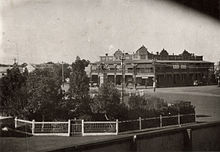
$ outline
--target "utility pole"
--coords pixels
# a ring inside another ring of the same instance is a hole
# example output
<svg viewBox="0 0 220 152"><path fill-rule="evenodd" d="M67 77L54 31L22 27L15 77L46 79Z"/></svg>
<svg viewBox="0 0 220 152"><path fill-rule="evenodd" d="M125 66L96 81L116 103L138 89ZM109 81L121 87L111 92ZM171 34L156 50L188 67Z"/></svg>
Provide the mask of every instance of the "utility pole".
<svg viewBox="0 0 220 152"><path fill-rule="evenodd" d="M125 69L124 64L125 57L124 59L124 54L123 52L121 60L122 72L122 93L121 94L122 102L124 102L124 91L125 77L125 70L124 67Z"/></svg>
<svg viewBox="0 0 220 152"><path fill-rule="evenodd" d="M12 59L14 60L14 64L18 63L17 62L16 58Z"/></svg>
<svg viewBox="0 0 220 152"><path fill-rule="evenodd" d="M64 88L64 71L63 64L63 60L62 63L62 84Z"/></svg>
<svg viewBox="0 0 220 152"><path fill-rule="evenodd" d="M154 93L156 90L156 58L154 56L153 63L153 70L154 76L153 85Z"/></svg>
<svg viewBox="0 0 220 152"><path fill-rule="evenodd" d="M19 60L19 53L17 45L17 43L12 41L8 40L8 42L14 45L16 53L16 58L15 56L14 63L16 63L18 66L19 62L18 64Z"/></svg>
<svg viewBox="0 0 220 152"><path fill-rule="evenodd" d="M136 89L137 82L136 81L137 68L137 64L133 64L135 63L131 64L133 65L133 80L134 88Z"/></svg>

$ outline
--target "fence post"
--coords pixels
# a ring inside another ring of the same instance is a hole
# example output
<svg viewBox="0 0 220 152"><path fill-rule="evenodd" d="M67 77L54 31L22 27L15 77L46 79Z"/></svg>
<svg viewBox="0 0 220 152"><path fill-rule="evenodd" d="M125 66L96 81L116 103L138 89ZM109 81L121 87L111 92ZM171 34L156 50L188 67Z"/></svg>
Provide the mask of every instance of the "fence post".
<svg viewBox="0 0 220 152"><path fill-rule="evenodd" d="M139 130L143 129L142 128L141 116L140 118L139 116Z"/></svg>
<svg viewBox="0 0 220 152"><path fill-rule="evenodd" d="M119 125L118 127L118 119L116 119L116 135L118 135L119 130L118 129Z"/></svg>
<svg viewBox="0 0 220 152"><path fill-rule="evenodd" d="M180 128L181 124L180 113L178 113L178 125Z"/></svg>
<svg viewBox="0 0 220 152"><path fill-rule="evenodd" d="M162 115L160 115L160 127L162 127Z"/></svg>
<svg viewBox="0 0 220 152"><path fill-rule="evenodd" d="M17 128L17 121L18 123L17 117L15 117L15 128Z"/></svg>
<svg viewBox="0 0 220 152"><path fill-rule="evenodd" d="M84 120L82 118L82 123L81 128L82 126L81 130L82 132L82 136L84 136Z"/></svg>
<svg viewBox="0 0 220 152"><path fill-rule="evenodd" d="M71 134L71 120L69 118L68 123L68 136L72 135Z"/></svg>
<svg viewBox="0 0 220 152"><path fill-rule="evenodd" d="M35 124L35 120L32 120L32 135L34 135Z"/></svg>

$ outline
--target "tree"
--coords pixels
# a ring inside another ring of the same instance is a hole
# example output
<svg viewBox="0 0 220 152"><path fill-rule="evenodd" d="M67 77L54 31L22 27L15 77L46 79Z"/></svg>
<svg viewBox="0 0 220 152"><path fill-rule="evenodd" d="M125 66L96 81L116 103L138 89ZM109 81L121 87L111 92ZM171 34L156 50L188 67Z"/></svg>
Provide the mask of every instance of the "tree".
<svg viewBox="0 0 220 152"><path fill-rule="evenodd" d="M121 103L120 98L120 92L115 88L114 84L113 84L109 82L102 84L102 85L99 89L98 93L94 98L92 104L91 102L91 106L93 113L95 113L99 115L105 116L105 119L112 119L110 120L118 119L122 119L126 118L127 107L123 104L125 103ZM101 119L104 117L100 117Z"/></svg>
<svg viewBox="0 0 220 152"><path fill-rule="evenodd" d="M37 69L30 73L28 78L27 81L28 99L28 103L26 107L27 116L29 119L44 120L52 120L56 118L57 117L56 113L59 103L62 99L61 82L57 73L55 69L53 68L45 68L43 69Z"/></svg>
<svg viewBox="0 0 220 152"><path fill-rule="evenodd" d="M164 108L167 109L167 104L163 99L147 95L143 96L139 96L133 95L129 98L128 102L129 110L129 119L137 119L139 117L155 117L157 116L164 111Z"/></svg>
<svg viewBox="0 0 220 152"><path fill-rule="evenodd" d="M85 71L85 67L87 67L89 63L89 61L87 60L82 59L82 60L77 56L76 60L72 64L72 71L70 75L70 82L69 95L69 99L66 101L66 105L68 105L67 109L70 114L70 117L83 117L88 116L91 114L90 105L89 107L90 102L89 91L89 79Z"/></svg>
<svg viewBox="0 0 220 152"><path fill-rule="evenodd" d="M60 77L61 80L62 78L62 70L63 70L64 76L64 80L66 80L66 78L70 78L70 74L71 70L70 65L67 63L63 63L63 65L59 63L58 64L54 64L53 62L53 67L57 70L58 74ZM63 66L63 69L62 68Z"/></svg>
<svg viewBox="0 0 220 152"><path fill-rule="evenodd" d="M88 96L89 94L89 80L88 76L87 76L85 71L85 67L87 67L89 63L90 62L83 59L81 60L77 55L77 57L74 63L72 63L72 72L70 76L70 86L69 93L70 91L70 96L75 99L82 99Z"/></svg>
<svg viewBox="0 0 220 152"><path fill-rule="evenodd" d="M26 83L28 72L26 71L23 73L21 73L19 69L17 64L14 64L12 69L8 69L7 71L7 75L1 78L1 82L0 89L1 93L0 94L1 108L6 109L6 111L5 111L7 115L16 116L22 117L24 113L24 107L26 106L27 100Z"/></svg>

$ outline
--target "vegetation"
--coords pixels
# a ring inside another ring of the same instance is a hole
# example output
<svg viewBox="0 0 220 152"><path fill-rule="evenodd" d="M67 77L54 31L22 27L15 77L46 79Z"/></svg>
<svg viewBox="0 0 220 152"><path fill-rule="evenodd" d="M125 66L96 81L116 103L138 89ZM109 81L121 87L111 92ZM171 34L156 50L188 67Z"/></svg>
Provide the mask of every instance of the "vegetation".
<svg viewBox="0 0 220 152"><path fill-rule="evenodd" d="M2 78L1 77L0 84L1 82L0 89L0 101L1 109L7 113L9 115L22 117L24 115L24 111L23 111L27 101L26 99L27 95L26 81L28 76L28 74L26 70L24 73L21 73L21 72L16 64L14 64L12 69L8 70L7 71L7 75Z"/></svg>
<svg viewBox="0 0 220 152"><path fill-rule="evenodd" d="M136 119L139 117L155 117L161 115L171 115L191 113L195 112L194 107L187 102L182 101L177 104L169 106L163 99L158 98L147 95L143 96L132 95L129 97L125 97L129 100L123 104L121 101L121 96L119 90L115 88L114 84L107 82L100 87L95 96L91 98L89 92L89 79L84 69L88 66L89 61L77 57L71 66L68 64L57 64L50 62L42 68L37 68L32 72L28 73L27 69L22 72L20 71L18 66L14 65L12 69L8 71L6 76L0 79L0 101L1 107L5 108L8 115L16 116L26 118L30 120L33 119L40 121L45 120L63 120L77 118L82 118L88 120L111 120L120 119L118 120ZM62 65L63 67L65 79L69 77L69 88L64 97L64 94L62 88Z"/></svg>
<svg viewBox="0 0 220 152"><path fill-rule="evenodd" d="M81 118L85 118L90 119L91 111L89 106L90 102L89 89L89 79L87 75L86 76L85 68L88 66L89 62L89 61L83 59L81 60L78 56L75 61L75 62L72 63L72 71L70 74L70 84L69 82L70 87L68 93L68 97L66 101L64 101L63 107L67 110L66 112L68 113L67 117L70 118L75 118L73 117Z"/></svg>
<svg viewBox="0 0 220 152"><path fill-rule="evenodd" d="M91 105L92 112L96 115L95 119L102 119L109 120L121 119L125 118L127 113L127 109L124 103L121 103L119 90L116 89L112 83L106 82L108 83L104 83L99 89L98 94L94 97L92 102ZM98 116L100 117L97 117Z"/></svg>
<svg viewBox="0 0 220 152"><path fill-rule="evenodd" d="M44 120L52 120L56 118L56 114L59 103L62 99L61 82L55 70L50 68L47 68L43 69L37 69L31 73L29 75L27 81L27 96L28 94L27 101L28 101L25 110L29 119Z"/></svg>
<svg viewBox="0 0 220 152"><path fill-rule="evenodd" d="M167 107L167 103L162 99L155 97L150 96L148 95L144 96L140 96L132 95L129 99L128 103L129 109L129 119L137 119L139 117L144 117L142 118L150 117L154 117L159 116L165 107Z"/></svg>

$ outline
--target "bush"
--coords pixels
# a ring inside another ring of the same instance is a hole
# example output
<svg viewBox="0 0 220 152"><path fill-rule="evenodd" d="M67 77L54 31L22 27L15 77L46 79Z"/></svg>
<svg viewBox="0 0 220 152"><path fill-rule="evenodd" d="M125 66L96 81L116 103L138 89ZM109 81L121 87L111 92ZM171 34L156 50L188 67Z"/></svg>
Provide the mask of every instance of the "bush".
<svg viewBox="0 0 220 152"><path fill-rule="evenodd" d="M160 98L154 97L148 95L142 96L133 95L129 98L128 103L128 118L131 119L137 119L138 117L147 118L154 117L158 117L159 115L168 116L177 115L178 113L183 114L194 114L195 112L195 107L191 105L192 104L188 101L178 101L177 104L176 104L169 106L168 105L164 100ZM171 122L166 122L169 123L173 123ZM177 119L173 120L176 121L176 120Z"/></svg>

